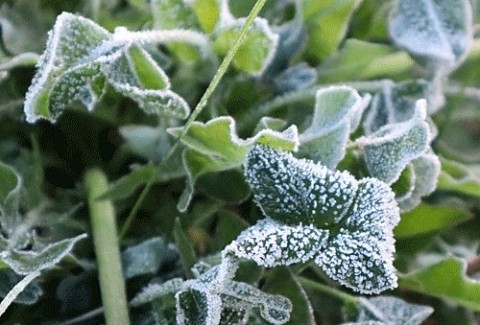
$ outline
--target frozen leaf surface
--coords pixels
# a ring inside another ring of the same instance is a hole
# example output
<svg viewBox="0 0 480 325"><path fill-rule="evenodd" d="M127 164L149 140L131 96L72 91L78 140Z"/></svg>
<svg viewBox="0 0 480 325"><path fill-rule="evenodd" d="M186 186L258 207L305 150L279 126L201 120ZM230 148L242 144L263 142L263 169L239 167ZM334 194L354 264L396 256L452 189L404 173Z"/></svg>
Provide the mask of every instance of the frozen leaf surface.
<svg viewBox="0 0 480 325"><path fill-rule="evenodd" d="M472 32L472 11L471 2L467 0L397 0L389 22L389 30L392 37L397 44L415 56L424 57L449 68L454 68L462 61L468 50L473 37Z"/></svg>
<svg viewBox="0 0 480 325"><path fill-rule="evenodd" d="M206 123L194 122L181 140L188 148L184 153L183 158L184 165L187 170L187 185L185 190L180 199L178 206L181 211L186 210L192 197L195 183L200 176L211 172L217 172L240 167L250 149L257 143L266 144L273 147L288 150L296 150L298 146L298 134L296 126L292 126L281 132L268 129L261 130L254 136L245 140L241 139L236 135L235 124L235 120L228 116L213 119ZM173 136L180 136L183 128L173 128L168 130Z"/></svg>
<svg viewBox="0 0 480 325"><path fill-rule="evenodd" d="M345 148L351 132L355 130L359 122L364 109L368 104L370 97L366 95L363 99L353 88L345 86L334 86L317 91L312 123L300 136L301 145L299 150L299 154L304 157L314 160L329 168L334 168L345 155Z"/></svg>
<svg viewBox="0 0 480 325"><path fill-rule="evenodd" d="M33 122L41 118L53 121L74 101L81 101L90 111L94 107L98 99L102 95L105 82L109 82L116 90L135 101L148 113L154 113L181 118L188 116L189 108L186 102L178 95L170 90L170 84L166 75L150 55L141 46L146 43L158 43L175 41L189 43L204 48L207 41L204 36L196 32L183 30L177 31L130 32L123 28L116 28L113 34L88 19L68 13L63 13L58 17L53 29L49 34L46 48L37 65L38 70L26 95L24 110L28 121Z"/></svg>
<svg viewBox="0 0 480 325"><path fill-rule="evenodd" d="M391 185L400 175L409 162L423 154L428 149L431 136L430 133L430 128L426 121L426 102L423 100L418 100L415 112L412 118L404 122L385 125L370 135L359 138L356 142L364 151L364 158L367 167L371 175Z"/></svg>
<svg viewBox="0 0 480 325"><path fill-rule="evenodd" d="M396 297L382 296L367 299L363 299L365 302L360 309L357 322L362 322L377 321L382 324L395 325L419 325L434 311L431 307L408 303Z"/></svg>
<svg viewBox="0 0 480 325"><path fill-rule="evenodd" d="M314 260L330 277L355 290L364 293L377 293L396 286L395 270L392 263L394 250L393 229L399 220L399 211L394 198L394 194L386 184L376 179L366 178L359 181L348 173L330 170L323 166L304 159L296 159L290 154L277 151L264 146L255 146L249 153L245 162L245 167L247 179L254 193L254 199L268 217L242 233L226 250L238 257L255 260L258 264L268 267L303 262Z"/></svg>
<svg viewBox="0 0 480 325"><path fill-rule="evenodd" d="M66 255L70 253L76 243L80 240L86 237L86 235L80 235L73 238L63 240L46 246L45 248L38 252L32 251L22 251L15 249L7 249L0 253L0 259L4 262L14 271L18 274L29 274L33 272L38 272L55 265L63 259Z"/></svg>

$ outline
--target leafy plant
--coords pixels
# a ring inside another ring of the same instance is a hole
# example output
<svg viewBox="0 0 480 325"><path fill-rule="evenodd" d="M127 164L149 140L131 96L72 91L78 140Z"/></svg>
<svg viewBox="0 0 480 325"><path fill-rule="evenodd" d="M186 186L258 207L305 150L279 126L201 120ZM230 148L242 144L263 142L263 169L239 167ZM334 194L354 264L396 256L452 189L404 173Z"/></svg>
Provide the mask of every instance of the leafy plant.
<svg viewBox="0 0 480 325"><path fill-rule="evenodd" d="M479 43L476 38L477 0L327 0L238 1L220 0L152 0L52 2L19 0L0 3L0 297L1 324L225 324L436 324L471 324L479 315L478 197L480 192L478 142L480 89L468 86L478 80Z"/></svg>

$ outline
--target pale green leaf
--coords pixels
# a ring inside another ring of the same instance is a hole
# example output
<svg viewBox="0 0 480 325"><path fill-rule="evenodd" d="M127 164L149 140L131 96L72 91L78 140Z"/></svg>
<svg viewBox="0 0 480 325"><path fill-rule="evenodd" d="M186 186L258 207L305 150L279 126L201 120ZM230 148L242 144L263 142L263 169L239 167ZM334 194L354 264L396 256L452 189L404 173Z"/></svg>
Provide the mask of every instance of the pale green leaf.
<svg viewBox="0 0 480 325"><path fill-rule="evenodd" d="M33 272L37 272L53 266L62 260L67 255L70 253L76 243L80 240L86 237L86 235L80 235L76 237L67 239L48 245L39 252L33 251L22 251L15 249L7 249L0 253L0 259L6 263L14 271L19 274L29 274Z"/></svg>
<svg viewBox="0 0 480 325"><path fill-rule="evenodd" d="M331 0L325 1L307 0L303 2L303 11L304 19L306 23L308 32L308 40L305 53L306 57L311 61L318 62L330 56L338 47L345 36L353 13L361 1L355 0Z"/></svg>
<svg viewBox="0 0 480 325"><path fill-rule="evenodd" d="M442 158L441 161L442 168L438 180L438 189L443 190L451 191L474 196L479 197L480 195L480 168L476 165L468 165L455 161Z"/></svg>
<svg viewBox="0 0 480 325"><path fill-rule="evenodd" d="M472 214L467 210L458 207L447 205L433 205L421 204L414 209L408 212L402 214L400 222L394 231L395 237L399 239L428 234L432 234L439 231L453 227L472 218Z"/></svg>
<svg viewBox="0 0 480 325"><path fill-rule="evenodd" d="M239 70L250 73L254 75L261 75L272 61L278 44L278 35L272 32L268 24L268 21L262 18L256 18L251 26L233 59L233 66ZM245 22L245 19L238 19L232 21L225 25L222 25L215 34L214 45L215 52L219 55L224 56L233 45L241 28Z"/></svg>
<svg viewBox="0 0 480 325"><path fill-rule="evenodd" d="M185 211L192 197L196 180L202 175L212 172L217 172L240 167L249 150L256 143L268 144L270 146L287 150L296 150L298 143L298 138L296 126L292 126L282 132L274 131L267 129L261 130L254 136L245 140L241 139L236 135L235 124L235 120L227 115L223 117L218 117L205 123L198 122L194 122L181 140L188 148L183 155L183 161L187 171L187 186L180 199L178 206L180 211ZM168 130L173 136L179 136L184 128L172 128Z"/></svg>
<svg viewBox="0 0 480 325"><path fill-rule="evenodd" d="M0 163L0 223L4 231L8 233L13 231L18 225L18 212L20 199L23 182L21 176L11 167L1 162Z"/></svg>
<svg viewBox="0 0 480 325"><path fill-rule="evenodd" d="M378 321L382 324L395 325L420 325L428 316L432 314L434 310L431 307L408 303L396 297L382 296L366 299L362 299L364 302L360 308L357 322L363 322Z"/></svg>
<svg viewBox="0 0 480 325"><path fill-rule="evenodd" d="M356 144L364 151L364 159L370 175L390 184L397 180L401 173L408 163L422 155L428 148L431 137L429 125L425 122L426 116L426 102L419 99L414 116L407 121L403 122L385 125L373 133L356 140Z"/></svg>
<svg viewBox="0 0 480 325"><path fill-rule="evenodd" d="M224 6L227 6L227 2L224 0L193 0L190 4L202 29L207 33L212 33L217 25L221 19L221 15L226 15L226 12L222 10L229 10ZM227 19L229 17L222 17L223 19Z"/></svg>
<svg viewBox="0 0 480 325"><path fill-rule="evenodd" d="M345 155L346 145L351 132L353 132L357 126L364 109L368 104L370 97L366 95L363 99L353 88L345 86L333 86L328 88L322 89L317 92L312 122L308 128L300 135L300 141L299 156L308 158L320 163L329 168L334 168Z"/></svg>
<svg viewBox="0 0 480 325"><path fill-rule="evenodd" d="M397 44L413 55L425 58L448 69L454 68L463 61L468 51L473 38L472 17L472 9L470 0L397 0L390 18L389 25L390 35Z"/></svg>
<svg viewBox="0 0 480 325"><path fill-rule="evenodd" d="M407 274L399 275L399 282L400 288L406 289L437 297L464 307L476 311L480 311L480 282L470 278L466 274L466 261L455 257L446 257L446 258L434 264L413 272Z"/></svg>

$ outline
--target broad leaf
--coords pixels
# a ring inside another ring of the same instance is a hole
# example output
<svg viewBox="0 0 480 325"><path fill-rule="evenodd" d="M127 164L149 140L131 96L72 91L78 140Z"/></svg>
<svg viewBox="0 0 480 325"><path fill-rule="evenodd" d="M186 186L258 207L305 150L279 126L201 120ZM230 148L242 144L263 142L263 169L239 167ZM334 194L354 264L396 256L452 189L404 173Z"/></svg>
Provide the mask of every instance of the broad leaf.
<svg viewBox="0 0 480 325"><path fill-rule="evenodd" d="M170 90L170 83L164 72L153 59L140 45L147 42L190 41L196 45L207 42L199 33L183 31L173 34L165 31L153 32L129 32L124 28L117 28L113 34L88 19L68 13L63 13L58 17L54 27L49 36L46 49L38 64L38 70L26 95L24 111L29 122L33 122L42 117L53 121L74 101L81 101L90 111L94 107L98 99L102 95L105 81L109 82L116 90L136 101L145 112L163 114L180 118L186 117L190 111L187 103L178 95Z"/></svg>
<svg viewBox="0 0 480 325"><path fill-rule="evenodd" d="M245 164L247 179L254 193L254 198L268 218L264 219L242 233L226 250L239 257L253 260L263 266L287 265L313 259L330 277L355 290L365 293L377 293L396 286L396 277L392 262L394 250L392 230L399 221L399 213L392 190L384 183L375 179L367 178L358 181L352 176L345 172L332 171L311 161L295 159L291 154L279 152L263 146L255 146L248 155Z"/></svg>
<svg viewBox="0 0 480 325"><path fill-rule="evenodd" d="M413 55L425 58L449 69L455 68L464 58L469 48L473 38L472 19L472 9L470 0L397 0L389 23L390 34L396 43Z"/></svg>
<svg viewBox="0 0 480 325"><path fill-rule="evenodd" d="M183 161L187 171L187 186L180 199L178 206L180 211L186 210L192 197L195 183L198 178L206 173L222 171L240 167L249 150L256 143L260 143L287 150L296 150L298 143L298 139L296 126L292 126L282 132L273 131L268 129L259 131L254 137L243 140L236 135L235 122L231 117L226 116L216 118L206 123L194 122L181 140L188 148L183 155ZM171 128L168 131L175 136L179 136L184 128Z"/></svg>
<svg viewBox="0 0 480 325"><path fill-rule="evenodd" d="M128 248L122 253L122 268L125 278L131 278L139 275L150 274L155 274L162 265L178 253L160 237L154 237L139 244Z"/></svg>
<svg viewBox="0 0 480 325"><path fill-rule="evenodd" d="M303 2L303 13L308 31L308 40L306 50L306 55L308 59L314 62L318 62L330 56L338 47L345 36L353 13L361 1L355 0L332 0L324 1L308 0Z"/></svg>
<svg viewBox="0 0 480 325"><path fill-rule="evenodd" d="M394 231L395 237L398 239L406 238L408 240L409 237L429 234L433 234L439 231L444 230L457 225L472 218L472 214L467 210L457 207L446 205L445 206L439 205L440 206L433 205L421 204L414 209L408 212L402 214L400 222Z"/></svg>
<svg viewBox="0 0 480 325"><path fill-rule="evenodd" d="M364 109L368 104L370 97L366 96L363 98L352 88L345 86L333 86L328 88L322 89L317 92L312 123L300 136L300 142L299 155L313 160L329 168L335 168L338 163L345 156L346 145L350 135L357 127Z"/></svg>
<svg viewBox="0 0 480 325"><path fill-rule="evenodd" d="M415 113L411 119L405 122L390 124L385 125L370 135L357 139L356 143L364 152L364 159L370 175L390 184L397 180L403 170L409 162L423 154L427 149L431 138L429 125L425 122L426 114L426 102L423 100L418 100Z"/></svg>
<svg viewBox="0 0 480 325"><path fill-rule="evenodd" d="M480 311L480 282L470 278L465 274L466 270L466 261L455 257L447 257L439 262L408 274L399 275L399 284L401 288L411 290L440 298L472 310Z"/></svg>
<svg viewBox="0 0 480 325"><path fill-rule="evenodd" d="M442 167L438 181L438 189L443 190L452 191L477 197L480 196L480 168L475 165L466 165L459 162L443 158L441 159Z"/></svg>
<svg viewBox="0 0 480 325"><path fill-rule="evenodd" d="M22 274L26 275L34 272L38 272L53 266L62 260L66 255L70 253L76 243L80 240L86 237L86 235L80 235L73 238L63 240L46 246L45 248L38 252L32 251L22 251L14 249L7 249L0 253L0 259L7 264L14 271L18 274Z"/></svg>
<svg viewBox="0 0 480 325"><path fill-rule="evenodd" d="M151 302L164 296L169 294L173 294L182 289L184 281L179 278L175 278L165 282L161 284L151 284L145 287L130 303L134 306L138 306L147 303Z"/></svg>
<svg viewBox="0 0 480 325"><path fill-rule="evenodd" d="M273 59L278 43L278 35L272 32L266 20L261 18L256 18L254 22L251 26L233 59L233 64L238 70L250 73L254 75L261 75ZM214 48L215 52L219 55L224 56L233 45L241 28L246 21L243 19L237 19L223 26L215 33Z"/></svg>
<svg viewBox="0 0 480 325"><path fill-rule="evenodd" d="M396 297L382 296L366 299L362 298L363 303L360 308L357 320L361 325L362 322L377 321L381 324L390 325L420 325L434 311L431 307L408 303Z"/></svg>

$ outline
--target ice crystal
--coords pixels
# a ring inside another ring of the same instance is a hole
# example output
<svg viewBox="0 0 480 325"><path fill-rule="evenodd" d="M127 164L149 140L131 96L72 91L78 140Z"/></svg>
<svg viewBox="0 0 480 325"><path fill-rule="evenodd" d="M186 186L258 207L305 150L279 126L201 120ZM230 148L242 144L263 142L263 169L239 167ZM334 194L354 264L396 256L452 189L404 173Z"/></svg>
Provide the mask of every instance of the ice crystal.
<svg viewBox="0 0 480 325"><path fill-rule="evenodd" d="M267 217L243 232L225 251L237 257L254 260L257 264L268 267L304 262L314 260L330 277L355 290L364 293L377 293L396 286L397 279L393 265L394 241L392 232L399 220L399 211L393 193L385 182L372 178L356 179L347 172L332 171L323 166L307 160L294 158L290 153L280 152L258 144L249 153L245 162L245 170L248 181L254 193L254 198Z"/></svg>

